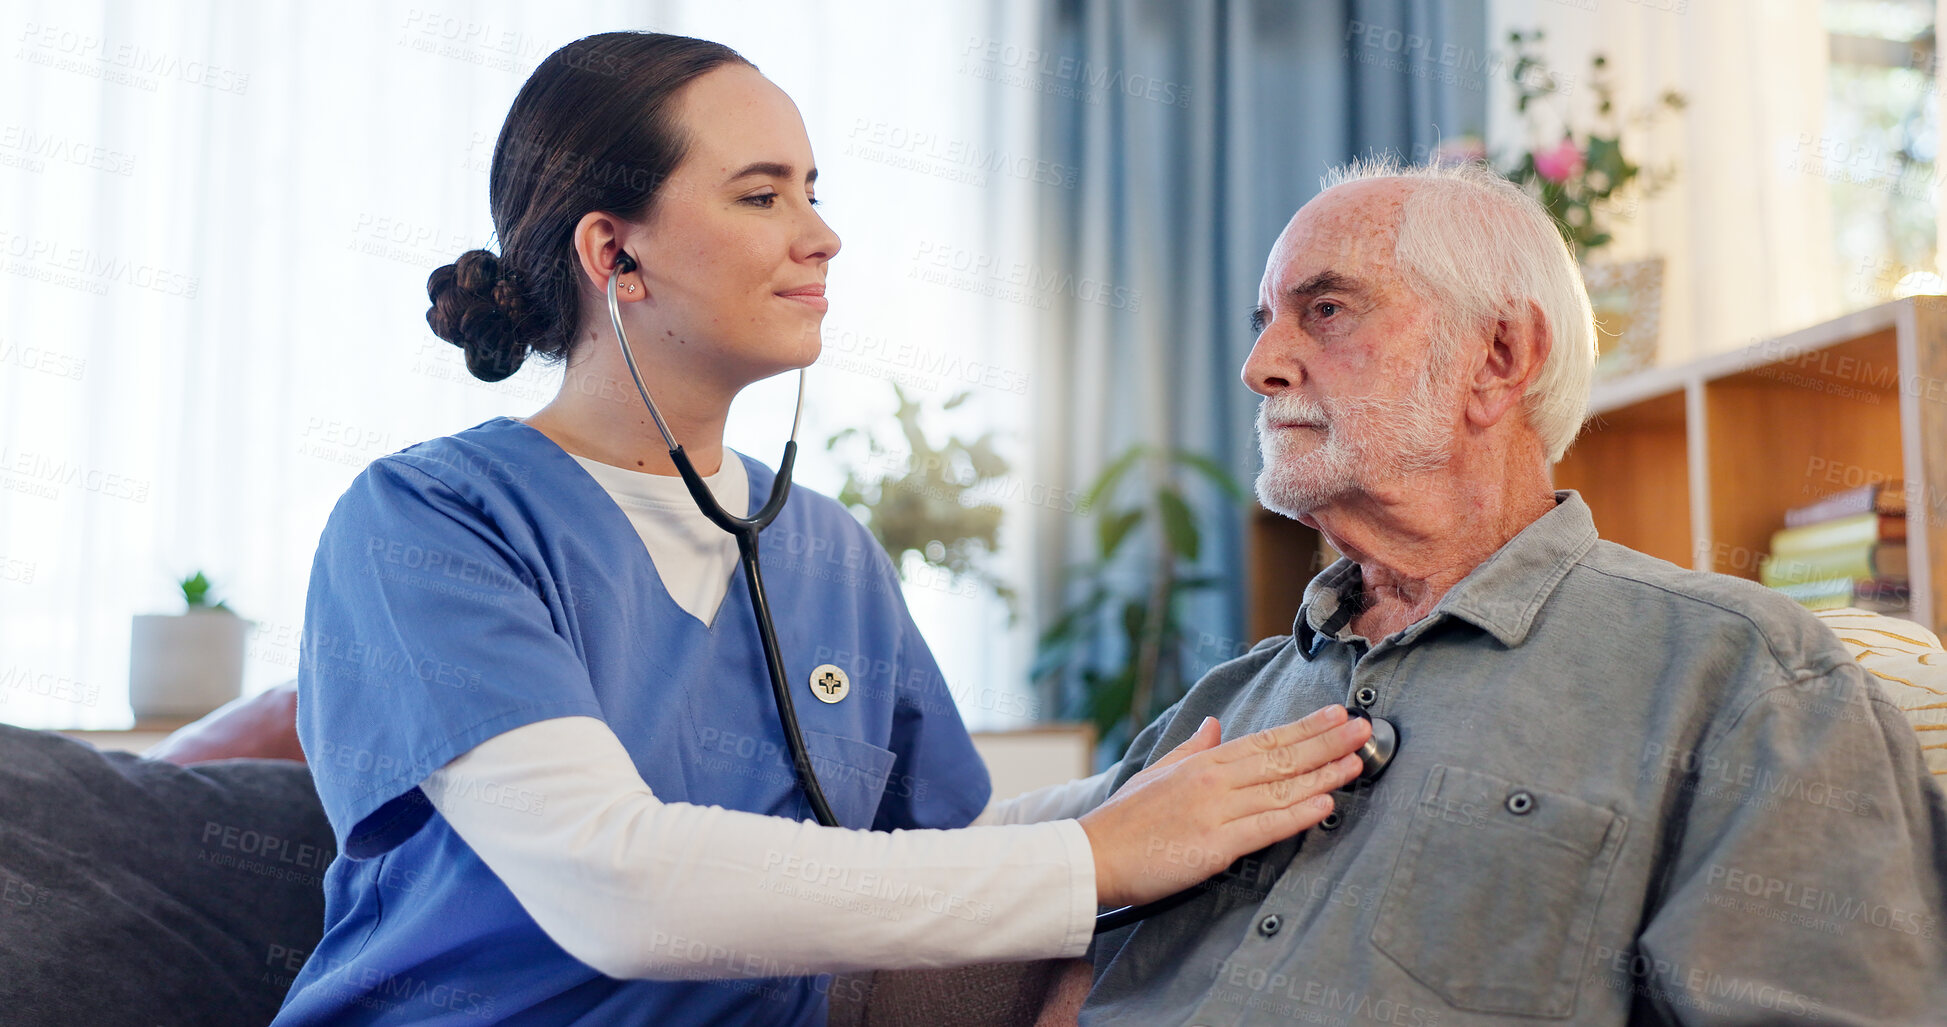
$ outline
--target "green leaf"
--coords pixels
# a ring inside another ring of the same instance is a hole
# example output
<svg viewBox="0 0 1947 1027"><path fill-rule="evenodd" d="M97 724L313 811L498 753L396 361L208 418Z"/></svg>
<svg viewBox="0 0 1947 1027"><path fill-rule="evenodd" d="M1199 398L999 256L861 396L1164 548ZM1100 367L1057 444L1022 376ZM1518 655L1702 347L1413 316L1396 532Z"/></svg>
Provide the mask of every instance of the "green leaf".
<svg viewBox="0 0 1947 1027"><path fill-rule="evenodd" d="M1200 454L1192 453L1176 453L1175 460L1199 472L1233 499L1241 503L1249 501L1250 497L1232 475L1214 460Z"/></svg>
<svg viewBox="0 0 1947 1027"><path fill-rule="evenodd" d="M1608 177L1610 188L1599 194L1601 198L1623 185L1634 172L1633 168L1624 160L1618 139L1591 136L1587 148L1587 171L1600 171Z"/></svg>
<svg viewBox="0 0 1947 1027"><path fill-rule="evenodd" d="M1066 610L1056 622L1043 632L1037 643L1040 647L1050 647L1066 641L1075 636L1086 619L1092 617L1107 596L1107 589L1098 584L1088 597Z"/></svg>
<svg viewBox="0 0 1947 1027"><path fill-rule="evenodd" d="M1106 560L1112 557L1122 543L1145 514L1141 507L1104 516L1097 518L1098 536L1098 551L1101 559Z"/></svg>
<svg viewBox="0 0 1947 1027"><path fill-rule="evenodd" d="M1099 505L1100 500L1135 463L1147 451L1145 446L1139 444L1132 446L1114 460L1097 478L1089 487L1082 504L1086 508L1092 509Z"/></svg>
<svg viewBox="0 0 1947 1027"><path fill-rule="evenodd" d="M191 607L201 607L207 605L211 584L202 572L198 572L179 583L187 603Z"/></svg>
<svg viewBox="0 0 1947 1027"><path fill-rule="evenodd" d="M1097 680L1091 688L1089 697L1091 718L1099 736L1106 736L1117 724L1128 716L1129 708L1133 700L1135 685L1134 667L1133 662L1126 671L1111 678Z"/></svg>
<svg viewBox="0 0 1947 1027"><path fill-rule="evenodd" d="M1193 515L1179 493L1172 489L1162 489L1157 494L1157 502L1165 534L1173 551L1192 561L1197 560L1200 546L1200 535Z"/></svg>

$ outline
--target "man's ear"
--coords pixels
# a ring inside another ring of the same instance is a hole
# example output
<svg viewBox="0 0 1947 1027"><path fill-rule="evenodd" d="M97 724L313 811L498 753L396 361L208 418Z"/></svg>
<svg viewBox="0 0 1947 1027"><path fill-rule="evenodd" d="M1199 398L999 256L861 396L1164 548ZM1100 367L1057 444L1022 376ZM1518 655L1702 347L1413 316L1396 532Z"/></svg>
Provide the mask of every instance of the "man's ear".
<svg viewBox="0 0 1947 1027"><path fill-rule="evenodd" d="M1497 322L1485 358L1476 370L1468 400L1466 413L1470 422L1479 427L1488 427L1497 423L1517 406L1544 365L1552 346L1552 336L1546 319L1538 304L1531 300L1521 306L1507 310Z"/></svg>

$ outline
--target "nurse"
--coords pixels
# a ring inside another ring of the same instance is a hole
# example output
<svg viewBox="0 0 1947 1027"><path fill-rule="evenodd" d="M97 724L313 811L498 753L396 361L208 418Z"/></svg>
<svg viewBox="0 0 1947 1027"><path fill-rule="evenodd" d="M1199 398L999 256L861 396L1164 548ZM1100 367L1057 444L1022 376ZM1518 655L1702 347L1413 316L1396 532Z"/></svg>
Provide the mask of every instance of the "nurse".
<svg viewBox="0 0 1947 1027"><path fill-rule="evenodd" d="M1356 771L1366 728L1335 706L1273 731L1221 743L1217 722L1110 798L1099 777L991 805L989 782L882 550L837 502L798 488L763 538L765 578L808 750L841 828L811 824L772 700L734 542L696 511L627 376L607 314L605 288L614 269L631 350L670 426L726 509L750 511L771 486L771 470L721 446L725 415L739 389L817 358L826 269L840 242L813 209L816 170L793 103L732 50L706 41L648 33L607 33L572 42L542 62L516 98L497 143L489 186L500 255L474 249L431 275L429 323L484 381L505 379L531 354L567 362L560 395L526 420L500 418L374 461L340 499L321 538L309 589L298 726L341 851L327 873L325 934L294 983L277 1023L823 1023L835 971L1080 955L1098 908L1166 896L1318 821Z"/></svg>

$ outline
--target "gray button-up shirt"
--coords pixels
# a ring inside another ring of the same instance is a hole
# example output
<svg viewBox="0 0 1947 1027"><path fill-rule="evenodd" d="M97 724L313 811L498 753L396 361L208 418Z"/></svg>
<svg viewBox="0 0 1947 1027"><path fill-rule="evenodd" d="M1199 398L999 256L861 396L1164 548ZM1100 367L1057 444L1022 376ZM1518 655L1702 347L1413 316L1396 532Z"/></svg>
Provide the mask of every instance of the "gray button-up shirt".
<svg viewBox="0 0 1947 1027"><path fill-rule="evenodd" d="M1338 819L1238 862L1189 904L1096 941L1096 982L1081 1023L1501 1025L1521 1016L1586 1023L1947 1024L1947 950L1943 946L1943 881L1947 874L1947 803L1926 772L1914 732L1822 624L1780 595L1743 580L1687 571L1598 539L1586 504L1566 491L1556 505L1448 592L1425 619L1375 644L1348 632L1361 572L1342 560L1311 582L1292 635L1274 638L1212 671L1141 735L1108 781L1112 789L1184 740L1207 714L1220 718L1227 738L1284 723L1326 704L1368 699L1371 713L1397 724L1401 748L1379 782L1338 793Z"/></svg>

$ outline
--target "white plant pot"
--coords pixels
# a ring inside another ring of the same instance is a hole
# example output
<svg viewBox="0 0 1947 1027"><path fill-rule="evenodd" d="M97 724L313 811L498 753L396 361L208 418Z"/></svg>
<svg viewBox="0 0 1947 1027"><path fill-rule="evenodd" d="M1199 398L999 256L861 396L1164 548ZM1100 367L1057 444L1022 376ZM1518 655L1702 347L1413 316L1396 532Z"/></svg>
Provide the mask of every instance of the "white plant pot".
<svg viewBox="0 0 1947 1027"><path fill-rule="evenodd" d="M136 718L198 718L240 695L245 647L250 621L223 610L199 610L179 615L135 615L132 624L130 655L130 701Z"/></svg>

